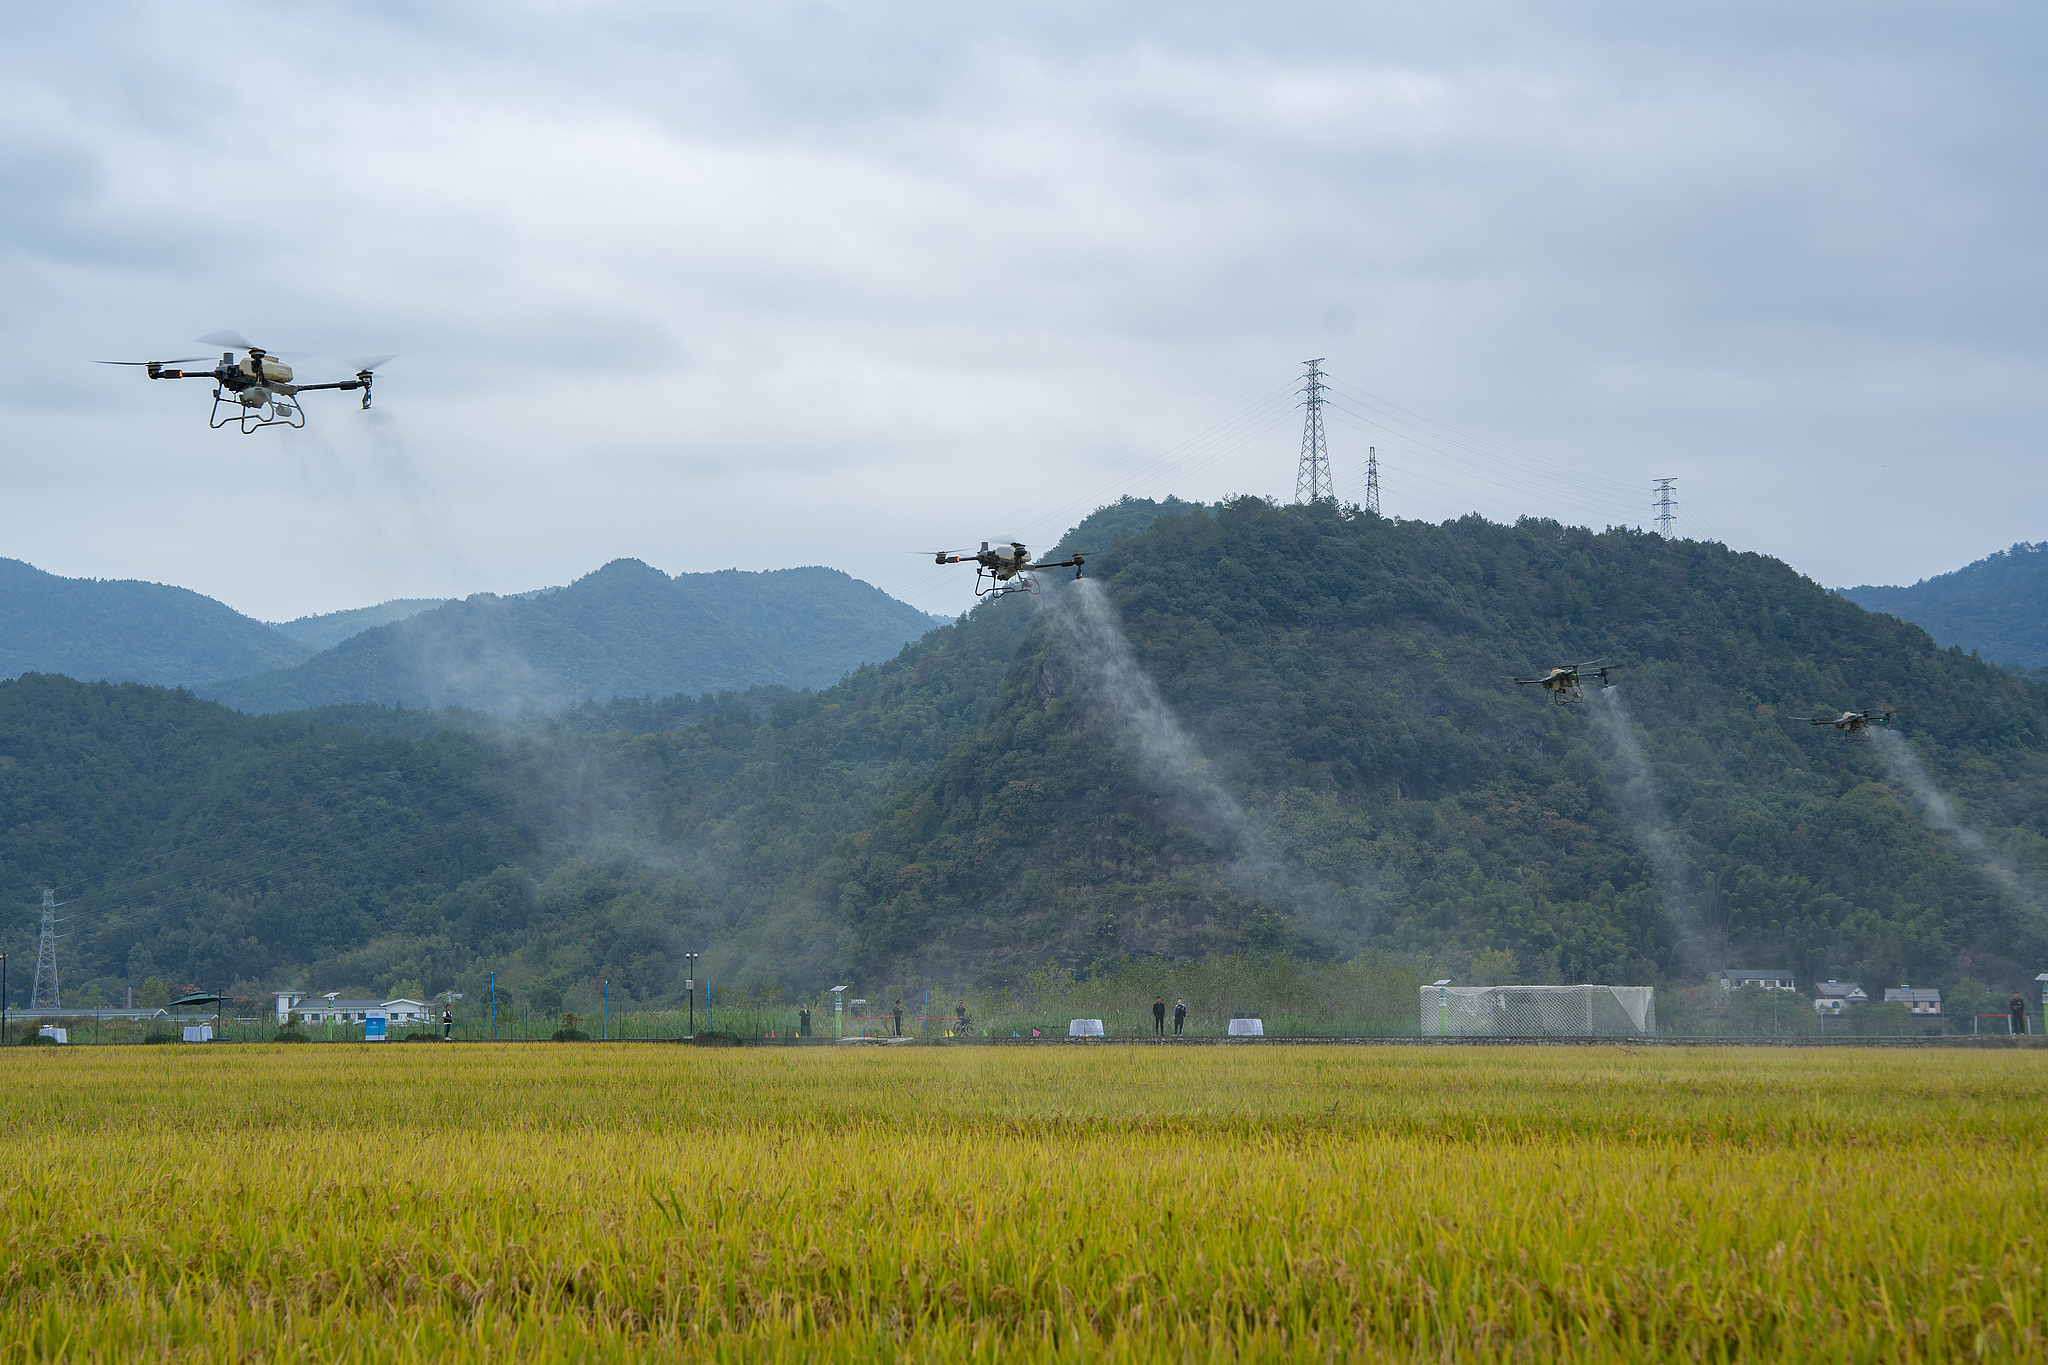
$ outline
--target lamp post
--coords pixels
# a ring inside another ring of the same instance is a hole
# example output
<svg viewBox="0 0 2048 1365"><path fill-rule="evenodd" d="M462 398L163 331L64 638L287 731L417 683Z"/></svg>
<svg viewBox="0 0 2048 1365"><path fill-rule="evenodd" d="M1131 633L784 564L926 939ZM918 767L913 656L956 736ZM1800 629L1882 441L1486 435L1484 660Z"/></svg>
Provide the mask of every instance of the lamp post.
<svg viewBox="0 0 2048 1365"><path fill-rule="evenodd" d="M1447 1036L1447 988L1450 983L1449 978L1433 983L1439 992L1440 1018L1440 1036Z"/></svg>
<svg viewBox="0 0 2048 1365"><path fill-rule="evenodd" d="M850 988L850 984L837 986L830 989L834 995L835 1037L843 1037L843 993Z"/></svg>
<svg viewBox="0 0 2048 1365"><path fill-rule="evenodd" d="M687 974L685 985L689 1003L688 1026L688 1037L694 1037L695 983L696 966L701 954L687 951L684 955L688 965L686 969Z"/></svg>

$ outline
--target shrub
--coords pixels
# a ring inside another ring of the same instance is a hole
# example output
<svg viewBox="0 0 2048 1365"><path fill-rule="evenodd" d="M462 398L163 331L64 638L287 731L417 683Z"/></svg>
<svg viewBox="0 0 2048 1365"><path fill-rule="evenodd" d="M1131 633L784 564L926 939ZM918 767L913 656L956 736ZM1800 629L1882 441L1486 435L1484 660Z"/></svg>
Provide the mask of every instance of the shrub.
<svg viewBox="0 0 2048 1365"><path fill-rule="evenodd" d="M551 1041L564 1042L577 1042L590 1041L590 1035L578 1029L571 1027L565 1027L554 1032L551 1036Z"/></svg>
<svg viewBox="0 0 2048 1365"><path fill-rule="evenodd" d="M292 1043L301 1043L311 1041L307 1034L295 1028L282 1028L277 1032L273 1041Z"/></svg>

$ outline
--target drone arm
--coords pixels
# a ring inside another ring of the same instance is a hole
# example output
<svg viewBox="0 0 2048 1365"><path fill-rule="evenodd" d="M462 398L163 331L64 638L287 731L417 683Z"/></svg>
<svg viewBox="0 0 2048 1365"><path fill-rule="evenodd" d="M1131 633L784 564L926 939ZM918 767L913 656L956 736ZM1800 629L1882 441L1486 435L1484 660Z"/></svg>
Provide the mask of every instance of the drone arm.
<svg viewBox="0 0 2048 1365"><path fill-rule="evenodd" d="M363 389L362 407L368 409L371 405L371 376L366 373L351 380L322 384L299 385L296 391L301 392L321 390L350 391Z"/></svg>

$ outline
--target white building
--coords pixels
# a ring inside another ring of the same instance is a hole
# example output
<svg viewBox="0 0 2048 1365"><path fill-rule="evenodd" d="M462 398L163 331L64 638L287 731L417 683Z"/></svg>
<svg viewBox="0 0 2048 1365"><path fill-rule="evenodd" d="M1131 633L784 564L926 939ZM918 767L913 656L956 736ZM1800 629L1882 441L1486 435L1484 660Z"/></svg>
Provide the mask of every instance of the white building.
<svg viewBox="0 0 2048 1365"><path fill-rule="evenodd" d="M1898 988L1887 988L1884 993L1885 1003L1901 1003L1906 1005L1910 1013L1916 1015L1942 1015L1941 995L1937 988L1913 988L1903 984Z"/></svg>
<svg viewBox="0 0 2048 1365"><path fill-rule="evenodd" d="M276 991L277 1023L282 1028L295 1010L305 1025L347 1024L360 1026L372 1019L383 1020L389 1033L405 1027L431 1027L439 1020L432 1003L409 999L343 999L333 995L310 996L302 992Z"/></svg>
<svg viewBox="0 0 2048 1365"><path fill-rule="evenodd" d="M1869 996L1858 983L1844 983L1832 979L1814 986L1814 1006L1817 1012L1823 1014L1840 1014L1850 1005L1869 1003Z"/></svg>
<svg viewBox="0 0 2048 1365"><path fill-rule="evenodd" d="M1796 988L1792 972L1778 970L1728 969L1722 973L1720 985L1725 991L1743 987L1791 991Z"/></svg>

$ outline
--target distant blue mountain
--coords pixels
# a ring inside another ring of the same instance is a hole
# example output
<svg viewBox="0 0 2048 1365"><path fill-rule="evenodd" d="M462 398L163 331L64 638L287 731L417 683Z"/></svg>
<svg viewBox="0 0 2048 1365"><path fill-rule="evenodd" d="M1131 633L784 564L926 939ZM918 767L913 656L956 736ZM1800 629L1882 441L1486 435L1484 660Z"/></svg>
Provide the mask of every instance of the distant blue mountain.
<svg viewBox="0 0 2048 1365"><path fill-rule="evenodd" d="M205 686L201 694L248 712L277 712L348 703L464 708L503 714L529 709L557 711L579 700L739 691L755 686L824 687L859 665L885 660L941 622L837 570L814 567L758 572L725 571L671 576L629 558L615 562L558 590L512 598L481 594L363 631L299 665Z"/></svg>
<svg viewBox="0 0 2048 1365"><path fill-rule="evenodd" d="M50 574L19 560L0 558L0 677L11 678L26 672L56 673L82 680L132 681L168 685L196 684L294 665L311 656L313 649L215 600L184 588L131 580L72 579Z"/></svg>
<svg viewBox="0 0 2048 1365"><path fill-rule="evenodd" d="M1940 644L1977 652L1985 659L2024 670L2048 669L2048 543L2020 543L1953 572L1926 579L1909 586L1859 586L1838 591L1868 609L1887 613L1923 627Z"/></svg>
<svg viewBox="0 0 2048 1365"><path fill-rule="evenodd" d="M394 599L376 605L301 617L288 622L273 623L272 629L315 650L324 650L361 631L410 617L459 599Z"/></svg>

